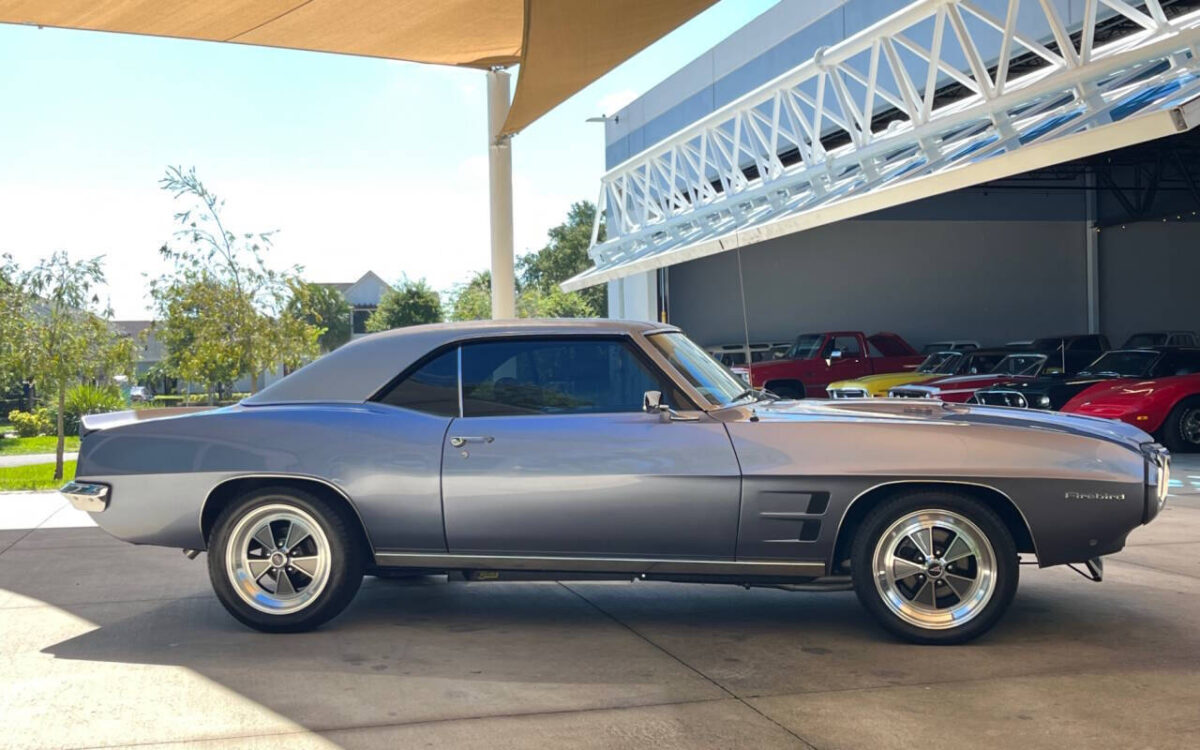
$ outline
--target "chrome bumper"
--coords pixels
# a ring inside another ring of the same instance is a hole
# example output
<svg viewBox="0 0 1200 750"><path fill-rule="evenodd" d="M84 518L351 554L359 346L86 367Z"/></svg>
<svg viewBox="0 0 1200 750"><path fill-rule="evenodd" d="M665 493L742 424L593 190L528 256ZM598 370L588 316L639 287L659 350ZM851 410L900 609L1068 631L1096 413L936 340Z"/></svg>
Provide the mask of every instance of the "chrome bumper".
<svg viewBox="0 0 1200 750"><path fill-rule="evenodd" d="M109 502L110 488L106 485L92 483L71 481L62 487L59 492L66 497L74 508L91 513L104 512Z"/></svg>

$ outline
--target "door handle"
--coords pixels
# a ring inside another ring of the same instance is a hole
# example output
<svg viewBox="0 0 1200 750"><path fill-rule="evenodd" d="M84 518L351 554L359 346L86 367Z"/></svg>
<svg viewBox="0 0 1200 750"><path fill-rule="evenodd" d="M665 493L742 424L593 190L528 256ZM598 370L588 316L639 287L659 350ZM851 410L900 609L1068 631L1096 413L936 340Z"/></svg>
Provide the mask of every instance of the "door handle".
<svg viewBox="0 0 1200 750"><path fill-rule="evenodd" d="M454 447L459 448L468 443L480 443L489 444L495 441L493 436L452 436L449 443Z"/></svg>

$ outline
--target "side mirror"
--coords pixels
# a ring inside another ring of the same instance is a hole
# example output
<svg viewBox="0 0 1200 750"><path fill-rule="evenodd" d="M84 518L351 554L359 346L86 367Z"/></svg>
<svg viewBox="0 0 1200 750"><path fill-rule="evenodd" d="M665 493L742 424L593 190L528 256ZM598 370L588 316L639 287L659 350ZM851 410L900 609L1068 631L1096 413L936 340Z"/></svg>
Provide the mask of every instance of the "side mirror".
<svg viewBox="0 0 1200 750"><path fill-rule="evenodd" d="M663 422L679 421L690 422L699 421L699 416L681 415L673 411L669 405L662 403L662 395L660 391L645 391L643 399L643 411L652 414L658 414Z"/></svg>
<svg viewBox="0 0 1200 750"><path fill-rule="evenodd" d="M829 352L828 358L832 360L835 359L839 359L843 357L842 351L838 349L834 349Z"/></svg>
<svg viewBox="0 0 1200 750"><path fill-rule="evenodd" d="M662 392L653 390L644 392L643 409L646 413L658 413L667 409L668 407L661 403Z"/></svg>

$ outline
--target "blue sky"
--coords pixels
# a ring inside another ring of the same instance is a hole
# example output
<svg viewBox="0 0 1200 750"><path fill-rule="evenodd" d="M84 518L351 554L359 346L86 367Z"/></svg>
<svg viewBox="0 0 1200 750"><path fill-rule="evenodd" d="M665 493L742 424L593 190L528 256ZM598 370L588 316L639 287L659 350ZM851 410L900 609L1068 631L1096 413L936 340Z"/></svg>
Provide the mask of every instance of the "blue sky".
<svg viewBox="0 0 1200 750"><path fill-rule="evenodd" d="M484 74L480 72L360 58L222 44L0 25L0 248L26 265L59 248L79 257L106 255L111 303L118 318L148 317L145 275L161 272L156 250L170 236L175 205L155 184L168 164L194 165L209 187L226 199L228 220L235 231L280 230L270 257L274 265L301 264L308 278L320 281L353 280L370 268L392 281L406 274L443 289L488 265L487 178ZM538 248L575 199L595 200L603 167L603 125L585 122L587 117L612 112L774 4L775 0L724 0L606 76L518 135L514 143L515 233L518 253Z"/></svg>

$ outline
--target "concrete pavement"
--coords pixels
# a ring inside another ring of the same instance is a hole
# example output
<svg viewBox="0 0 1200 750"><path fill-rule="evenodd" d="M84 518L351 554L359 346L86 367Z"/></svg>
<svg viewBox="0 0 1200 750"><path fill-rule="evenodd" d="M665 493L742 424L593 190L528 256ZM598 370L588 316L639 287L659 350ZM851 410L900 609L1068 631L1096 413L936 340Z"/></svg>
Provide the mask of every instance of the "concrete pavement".
<svg viewBox="0 0 1200 750"><path fill-rule="evenodd" d="M129 546L110 539L53 494L0 497L0 747L90 747L128 745L252 747L658 748L950 748L1197 747L1200 734L1200 461L1176 461L1177 495L1157 522L1134 533L1126 550L1108 559L1106 582L1097 586L1064 569L1023 569L1021 589L1009 615L992 634L966 647L926 648L897 643L872 624L851 594L805 594L718 586L642 583L447 583L444 579L368 580L347 612L316 633L271 637L247 630L228 617L210 593L203 557L189 562L178 551Z"/></svg>
<svg viewBox="0 0 1200 750"><path fill-rule="evenodd" d="M56 459L56 453L43 453L39 454L27 454L0 456L0 468L50 463L54 463ZM69 461L76 460L78 455L77 452L66 452L64 455L64 461Z"/></svg>

